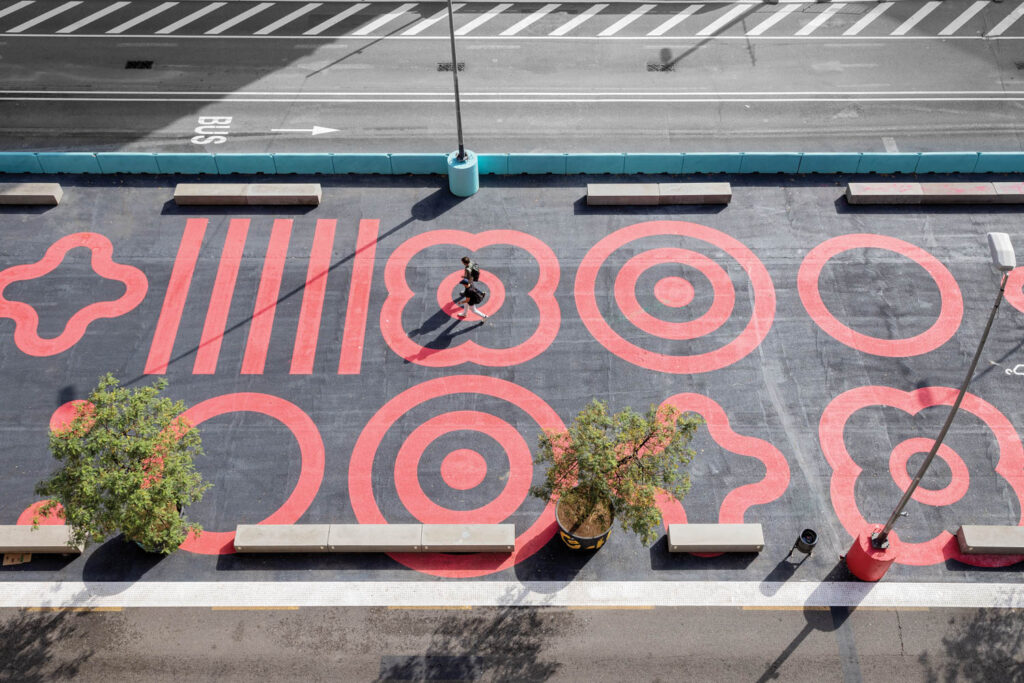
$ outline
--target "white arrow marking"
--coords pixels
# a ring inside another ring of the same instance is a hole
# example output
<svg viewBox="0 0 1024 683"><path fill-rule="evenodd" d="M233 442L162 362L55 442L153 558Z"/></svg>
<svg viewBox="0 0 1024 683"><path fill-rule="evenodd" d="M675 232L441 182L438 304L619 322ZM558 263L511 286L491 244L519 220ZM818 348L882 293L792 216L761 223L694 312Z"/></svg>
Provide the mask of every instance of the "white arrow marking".
<svg viewBox="0 0 1024 683"><path fill-rule="evenodd" d="M271 129L271 132L280 132L303 133L310 133L314 136L326 133L338 132L338 129L318 126L313 126L312 128L306 129Z"/></svg>

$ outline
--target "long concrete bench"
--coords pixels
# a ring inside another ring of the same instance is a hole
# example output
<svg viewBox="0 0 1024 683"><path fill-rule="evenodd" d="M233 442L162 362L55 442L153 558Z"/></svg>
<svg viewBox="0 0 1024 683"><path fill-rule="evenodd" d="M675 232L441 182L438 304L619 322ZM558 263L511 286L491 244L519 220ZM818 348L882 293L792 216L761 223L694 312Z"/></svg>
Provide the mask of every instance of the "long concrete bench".
<svg viewBox="0 0 1024 683"><path fill-rule="evenodd" d="M422 526L422 552L513 552L515 544L515 528L513 524L428 524Z"/></svg>
<svg viewBox="0 0 1024 683"><path fill-rule="evenodd" d="M665 183L659 184L659 205L720 204L729 204L732 197L731 184L727 182L712 182L710 183Z"/></svg>
<svg viewBox="0 0 1024 683"><path fill-rule="evenodd" d="M962 552L966 554L1024 554L1024 526L966 525L961 525L956 534Z"/></svg>
<svg viewBox="0 0 1024 683"><path fill-rule="evenodd" d="M330 524L297 524L295 525L237 525L234 544L236 551L255 553L293 553L328 552Z"/></svg>
<svg viewBox="0 0 1024 683"><path fill-rule="evenodd" d="M587 205L663 205L728 204L732 199L731 185L727 182L714 182L710 183L630 183L623 184L607 183L587 184Z"/></svg>
<svg viewBox="0 0 1024 683"><path fill-rule="evenodd" d="M85 548L81 545L73 546L69 544L71 538L70 527L63 525L42 525L34 529L29 525L0 525L0 553L68 554L81 554Z"/></svg>
<svg viewBox="0 0 1024 683"><path fill-rule="evenodd" d="M670 552L760 552L764 547L764 539L761 524L670 524L668 530L668 544Z"/></svg>
<svg viewBox="0 0 1024 683"><path fill-rule="evenodd" d="M58 205L63 195L62 187L56 183L0 183L0 205Z"/></svg>
<svg viewBox="0 0 1024 683"><path fill-rule="evenodd" d="M888 183L849 183L846 190L847 201L851 204L991 204L1024 203L1024 182L927 182L923 183L911 182L890 182Z"/></svg>
<svg viewBox="0 0 1024 683"><path fill-rule="evenodd" d="M322 189L319 183L268 183L234 184L180 183L175 186L174 201L178 205L319 205L322 198Z"/></svg>
<svg viewBox="0 0 1024 683"><path fill-rule="evenodd" d="M407 552L513 552L515 545L515 526L511 524L330 524L263 525L237 525L234 544L236 551L248 553L326 553Z"/></svg>
<svg viewBox="0 0 1024 683"><path fill-rule="evenodd" d="M332 524L328 544L331 552L355 553L362 552L420 552L422 548L422 524Z"/></svg>

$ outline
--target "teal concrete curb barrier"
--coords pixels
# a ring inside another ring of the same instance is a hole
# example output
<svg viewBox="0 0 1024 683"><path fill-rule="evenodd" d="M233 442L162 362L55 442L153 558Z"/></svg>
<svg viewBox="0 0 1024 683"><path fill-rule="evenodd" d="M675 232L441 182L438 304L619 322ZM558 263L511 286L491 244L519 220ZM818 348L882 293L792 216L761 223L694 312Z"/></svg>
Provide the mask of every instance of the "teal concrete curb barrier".
<svg viewBox="0 0 1024 683"><path fill-rule="evenodd" d="M214 154L214 160L218 173L222 175L237 174L275 174L276 170L273 157L269 154Z"/></svg>
<svg viewBox="0 0 1024 683"><path fill-rule="evenodd" d="M920 154L912 153L862 153L856 173L881 173L885 174L902 173L915 173Z"/></svg>
<svg viewBox="0 0 1024 683"><path fill-rule="evenodd" d="M682 173L686 174L695 173L703 174L718 173L740 173L742 153L688 153L682 155Z"/></svg>
<svg viewBox="0 0 1024 683"><path fill-rule="evenodd" d="M330 156L335 174L383 174L388 175L392 174L392 163L390 154L335 154Z"/></svg>
<svg viewBox="0 0 1024 683"><path fill-rule="evenodd" d="M302 174L306 175L321 174L334 174L334 168L331 155L327 154L304 154L285 153L281 154L273 154L273 160L277 174Z"/></svg>
<svg viewBox="0 0 1024 683"><path fill-rule="evenodd" d="M509 175L524 174L549 174L564 175L566 171L566 154L524 153L520 154L510 153L508 157L508 171Z"/></svg>
<svg viewBox="0 0 1024 683"><path fill-rule="evenodd" d="M861 153L804 153L801 158L798 172L802 174L813 173L824 173L828 174L841 173L856 173L861 160Z"/></svg>
<svg viewBox="0 0 1024 683"><path fill-rule="evenodd" d="M412 174L439 174L444 175L448 173L447 154L391 154L391 171L393 175Z"/></svg>
<svg viewBox="0 0 1024 683"><path fill-rule="evenodd" d="M684 155L679 153L671 154L641 153L626 153L624 161L624 174L678 174L682 173Z"/></svg>
<svg viewBox="0 0 1024 683"><path fill-rule="evenodd" d="M97 153L96 157L102 173L107 174L119 173L126 174L155 174L160 172L154 153Z"/></svg>
<svg viewBox="0 0 1024 683"><path fill-rule="evenodd" d="M915 171L919 173L942 173L957 172L972 173L977 163L979 153L921 153Z"/></svg>
<svg viewBox="0 0 1024 683"><path fill-rule="evenodd" d="M789 174L798 173L802 155L798 153L742 153L739 173L784 173Z"/></svg>
<svg viewBox="0 0 1024 683"><path fill-rule="evenodd" d="M95 154L91 153L37 153L37 158L44 173L82 173L89 174L102 172Z"/></svg>
<svg viewBox="0 0 1024 683"><path fill-rule="evenodd" d="M43 170L35 153L5 152L7 153L0 153L0 172L5 173L42 173Z"/></svg>
<svg viewBox="0 0 1024 683"><path fill-rule="evenodd" d="M180 174L217 174L218 170L212 154L199 153L169 153L156 155L158 167L161 173Z"/></svg>
<svg viewBox="0 0 1024 683"><path fill-rule="evenodd" d="M589 174L593 175L606 174L620 175L624 172L625 154L571 154L566 156L566 174Z"/></svg>
<svg viewBox="0 0 1024 683"><path fill-rule="evenodd" d="M457 158L458 152L457 150L450 153L446 159L446 163L449 182L449 189L452 194L459 197L470 197L479 190L479 174L476 154L466 149L466 158L460 162Z"/></svg>
<svg viewBox="0 0 1024 683"><path fill-rule="evenodd" d="M477 157L479 170L479 174L508 175L508 154L479 154Z"/></svg>
<svg viewBox="0 0 1024 683"><path fill-rule="evenodd" d="M979 156L977 163L974 170L975 173L1019 173L1024 172L1024 153L1014 152L981 152Z"/></svg>

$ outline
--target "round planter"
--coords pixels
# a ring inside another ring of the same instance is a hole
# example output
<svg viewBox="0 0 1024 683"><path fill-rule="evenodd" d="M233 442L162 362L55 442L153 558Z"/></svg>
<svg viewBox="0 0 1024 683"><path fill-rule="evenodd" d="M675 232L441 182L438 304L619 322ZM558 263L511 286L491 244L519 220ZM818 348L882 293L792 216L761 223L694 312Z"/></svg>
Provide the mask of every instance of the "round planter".
<svg viewBox="0 0 1024 683"><path fill-rule="evenodd" d="M588 551L596 550L603 546L607 539L611 531L614 520L614 514L609 521L608 527L601 534L594 536L582 536L567 529L562 522L560 512L562 508L562 499L560 498L556 504L556 519L559 529L559 536L566 546L573 550Z"/></svg>

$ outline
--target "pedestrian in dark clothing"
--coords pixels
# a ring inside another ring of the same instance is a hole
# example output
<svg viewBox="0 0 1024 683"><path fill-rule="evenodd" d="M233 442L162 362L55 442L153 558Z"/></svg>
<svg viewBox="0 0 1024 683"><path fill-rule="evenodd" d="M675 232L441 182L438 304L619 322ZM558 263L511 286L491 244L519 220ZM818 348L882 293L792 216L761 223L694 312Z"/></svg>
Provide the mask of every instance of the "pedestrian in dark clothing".
<svg viewBox="0 0 1024 683"><path fill-rule="evenodd" d="M465 256L460 260L464 266L464 278L473 282L479 281L480 271L478 264L471 260L469 256Z"/></svg>
<svg viewBox="0 0 1024 683"><path fill-rule="evenodd" d="M464 311L456 316L461 319L466 317L470 308L475 313L485 320L489 317L476 307L484 300L485 293L476 288L469 279L462 279L459 283L463 285L463 293L461 305Z"/></svg>

